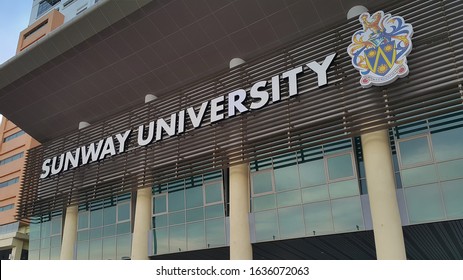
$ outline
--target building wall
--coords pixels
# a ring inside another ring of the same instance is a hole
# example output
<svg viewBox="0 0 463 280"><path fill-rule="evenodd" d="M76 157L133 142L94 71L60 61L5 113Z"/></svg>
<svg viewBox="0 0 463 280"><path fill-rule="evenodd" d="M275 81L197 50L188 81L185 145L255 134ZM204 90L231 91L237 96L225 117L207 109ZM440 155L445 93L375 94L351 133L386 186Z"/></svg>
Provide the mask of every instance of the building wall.
<svg viewBox="0 0 463 280"><path fill-rule="evenodd" d="M85 12L85 10L97 3L100 0L56 0L48 1L54 3L54 5L43 6L39 12L39 8L42 2L46 2L43 0L34 0L31 12L29 24L30 25L34 24L37 21L44 15L48 13L53 9L59 11L64 17L64 23L70 20L76 16L81 14Z"/></svg>
<svg viewBox="0 0 463 280"><path fill-rule="evenodd" d="M0 225L16 222L14 217L15 215L19 191L21 186L20 184L24 166L24 157L27 150L40 144L26 133L22 134L21 129L5 117L0 125L0 163L3 159L3 163L0 167L0 184L4 182L4 186L0 188L0 207L4 207L13 204L12 208L8 210L0 212ZM23 152L22 156L15 159L14 155L19 155ZM4 161L9 158L8 162Z"/></svg>

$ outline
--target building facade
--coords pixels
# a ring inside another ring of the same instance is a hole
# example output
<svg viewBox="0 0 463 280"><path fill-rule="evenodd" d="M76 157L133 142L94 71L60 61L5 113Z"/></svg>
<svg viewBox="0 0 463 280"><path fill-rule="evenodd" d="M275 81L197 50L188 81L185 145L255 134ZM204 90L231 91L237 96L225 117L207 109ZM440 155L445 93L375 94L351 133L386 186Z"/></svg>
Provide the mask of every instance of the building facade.
<svg viewBox="0 0 463 280"><path fill-rule="evenodd" d="M15 109L13 94L39 92L36 102L22 102L22 115L2 105L1 111L43 144L29 151L17 215L21 220L30 220L29 259L463 259L463 178L462 49L461 44L463 4L459 1L385 1L381 3L336 1L238 1L199 1L194 5L186 1L101 1L74 20L28 49L22 57L10 62L0 70L10 74L1 81L0 103ZM365 4L372 17L378 11L401 17L414 28L409 34L413 49L407 56L409 75L386 85L364 88L347 50L355 33L366 25L373 34L386 30L372 20L359 17L363 10L347 21L346 14L354 4ZM40 53L46 53L47 58L30 65L24 59L36 57Z"/></svg>

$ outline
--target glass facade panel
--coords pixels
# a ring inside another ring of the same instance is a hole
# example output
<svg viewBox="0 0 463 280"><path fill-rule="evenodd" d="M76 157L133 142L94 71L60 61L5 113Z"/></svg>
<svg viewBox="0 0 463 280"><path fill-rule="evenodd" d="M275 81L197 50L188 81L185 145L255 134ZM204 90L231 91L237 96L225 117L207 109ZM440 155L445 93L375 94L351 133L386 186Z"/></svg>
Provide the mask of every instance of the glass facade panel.
<svg viewBox="0 0 463 280"><path fill-rule="evenodd" d="M287 238L304 236L305 234L304 221L302 211L302 206L297 206L282 208L278 209L278 214L280 231L280 238Z"/></svg>
<svg viewBox="0 0 463 280"><path fill-rule="evenodd" d="M263 241L274 240L279 239L279 236L276 210L269 210L271 211L259 212L255 213L254 218L255 216L256 239L258 241Z"/></svg>
<svg viewBox="0 0 463 280"><path fill-rule="evenodd" d="M222 199L222 184L220 183L216 183L214 184L209 184L205 186L205 196L206 204L214 203L216 202L220 202Z"/></svg>
<svg viewBox="0 0 463 280"><path fill-rule="evenodd" d="M102 209L98 209L100 210L91 211L90 214L90 227L95 228L95 227L99 227L103 225L103 213Z"/></svg>
<svg viewBox="0 0 463 280"><path fill-rule="evenodd" d="M204 208L202 207L194 209L188 210L187 209L186 216L186 221L189 222L197 221L205 219L204 218Z"/></svg>
<svg viewBox="0 0 463 280"><path fill-rule="evenodd" d="M334 231L333 226L332 216L331 209L331 205L329 201L323 201L314 203L306 204L303 206L305 222L306 231L307 235L321 235L331 233Z"/></svg>
<svg viewBox="0 0 463 280"><path fill-rule="evenodd" d="M301 192L298 190L294 190L296 191L291 191L279 193L277 195L277 206L280 207L291 206L301 204Z"/></svg>
<svg viewBox="0 0 463 280"><path fill-rule="evenodd" d="M89 259L92 260L101 260L102 258L102 239L94 239L89 241Z"/></svg>
<svg viewBox="0 0 463 280"><path fill-rule="evenodd" d="M169 252L169 243L168 232L168 228L159 228L161 229L157 229L153 230L154 251L153 251L155 255L164 254Z"/></svg>
<svg viewBox="0 0 463 280"><path fill-rule="evenodd" d="M153 228L155 228L167 226L167 213L166 215L162 215L156 216L152 218L153 224Z"/></svg>
<svg viewBox="0 0 463 280"><path fill-rule="evenodd" d="M401 174L403 187L407 187L412 186L433 183L437 181L436 167L433 165L428 165L426 166L425 166L413 168L402 170L402 176Z"/></svg>
<svg viewBox="0 0 463 280"><path fill-rule="evenodd" d="M185 229L185 225L180 225L176 226L171 226L169 232L169 242L170 252L172 253L177 252L181 252L186 250L186 240Z"/></svg>
<svg viewBox="0 0 463 280"><path fill-rule="evenodd" d="M87 230L81 230L83 231L78 231L77 236L77 240L79 241L88 240L89 238L89 231Z"/></svg>
<svg viewBox="0 0 463 280"><path fill-rule="evenodd" d="M184 197L184 190L177 190L173 192L169 192L168 197L168 202L169 212L171 211L175 211L182 210L185 208Z"/></svg>
<svg viewBox="0 0 463 280"><path fill-rule="evenodd" d="M83 229L88 228L89 221L88 218L88 212L79 212L78 215L78 229Z"/></svg>
<svg viewBox="0 0 463 280"><path fill-rule="evenodd" d="M301 190L303 203L315 202L318 201L329 200L329 196L328 187L329 186L323 185L321 186L320 186L305 188Z"/></svg>
<svg viewBox="0 0 463 280"><path fill-rule="evenodd" d="M271 192L273 189L272 177L272 173L270 172L260 172L258 173L252 173L252 184L253 194L258 194L262 193Z"/></svg>
<svg viewBox="0 0 463 280"><path fill-rule="evenodd" d="M78 241L77 244L76 248L77 250L77 260L88 260L89 258L89 241L87 240L83 241Z"/></svg>
<svg viewBox="0 0 463 280"><path fill-rule="evenodd" d="M186 223L185 222L185 212L183 211L179 212L177 212L169 214L169 225L173 225Z"/></svg>
<svg viewBox="0 0 463 280"><path fill-rule="evenodd" d="M415 187L405 189L405 198L406 198L409 217L411 223L416 223L441 219L443 219L445 215L444 214L441 195L437 184L428 185Z"/></svg>
<svg viewBox="0 0 463 280"><path fill-rule="evenodd" d="M187 238L188 250L195 250L202 249L206 247L205 236L205 226L204 222L197 222L195 223L191 223L187 224Z"/></svg>
<svg viewBox="0 0 463 280"><path fill-rule="evenodd" d="M61 218L53 218L51 222L51 235L61 234Z"/></svg>
<svg viewBox="0 0 463 280"><path fill-rule="evenodd" d="M439 179L442 181L463 178L463 159L459 159L461 160L450 161L437 164L439 176ZM462 145L463 147L463 142Z"/></svg>
<svg viewBox="0 0 463 280"><path fill-rule="evenodd" d="M268 194L270 195L266 195L255 197L253 199L253 211L259 211L273 209L276 207L275 196L275 194Z"/></svg>
<svg viewBox="0 0 463 280"><path fill-rule="evenodd" d="M187 208L192 208L196 207L203 206L203 190L201 185L200 185L187 189L186 190L186 204Z"/></svg>
<svg viewBox="0 0 463 280"><path fill-rule="evenodd" d="M104 208L103 211L103 217L104 225L108 225L116 223L116 207L114 206L112 207Z"/></svg>
<svg viewBox="0 0 463 280"><path fill-rule="evenodd" d="M219 218L221 219L206 220L206 239L207 247L215 247L222 246L226 244L225 233L225 229L224 218Z"/></svg>
<svg viewBox="0 0 463 280"><path fill-rule="evenodd" d="M102 236L102 229L100 226L99 228L91 229L89 232L89 238L92 239L101 238Z"/></svg>
<svg viewBox="0 0 463 280"><path fill-rule="evenodd" d="M431 154L429 148L427 137L422 137L399 142L400 153L401 157L402 166L407 166L414 165L431 161Z"/></svg>
<svg viewBox="0 0 463 280"><path fill-rule="evenodd" d="M103 256L102 258L106 260L111 259L115 259L116 257L116 238L114 237L106 237L108 238L104 238L102 242L103 248Z"/></svg>
<svg viewBox="0 0 463 280"><path fill-rule="evenodd" d="M434 156L437 161L442 161L454 159L459 158L463 158L463 147L461 139L463 139L463 128L455 128L455 129L443 131L436 133L431 134L432 139Z"/></svg>
<svg viewBox="0 0 463 280"><path fill-rule="evenodd" d="M299 164L299 170L301 186L302 187L321 185L326 183L325 170L324 163L323 159L319 159L321 160L312 161Z"/></svg>
<svg viewBox="0 0 463 280"><path fill-rule="evenodd" d="M206 219L208 219L218 217L223 217L224 215L224 211L223 204L216 204L218 205L214 205L205 207L205 213Z"/></svg>
<svg viewBox="0 0 463 280"><path fill-rule="evenodd" d="M50 250L50 260L59 260L60 258L61 247L52 247Z"/></svg>
<svg viewBox="0 0 463 280"><path fill-rule="evenodd" d="M158 196L154 197L153 202L154 212L153 212L154 214L163 213L167 212L167 203L166 196L164 195L160 196Z"/></svg>
<svg viewBox="0 0 463 280"><path fill-rule="evenodd" d="M129 203L125 203L117 206L118 210L117 212L118 214L118 221L121 221L130 220L130 205Z"/></svg>
<svg viewBox="0 0 463 280"><path fill-rule="evenodd" d="M282 191L295 189L299 187L299 178L298 169L297 165L293 165L287 167L275 169L274 171L275 181L275 187L276 191Z"/></svg>
<svg viewBox="0 0 463 280"><path fill-rule="evenodd" d="M131 223L129 222L124 222L126 223L121 223L117 224L117 231L116 233L117 235L126 234L131 232Z"/></svg>
<svg viewBox="0 0 463 280"><path fill-rule="evenodd" d="M358 182L357 180L350 180L346 181L343 181L329 184L329 189L330 197L333 199L344 197L359 195L359 191Z"/></svg>
<svg viewBox="0 0 463 280"><path fill-rule="evenodd" d="M352 177L354 176L354 173L352 163L352 158L351 154L345 154L338 156L330 157L327 159L329 179L331 180L335 180L343 178Z"/></svg>
<svg viewBox="0 0 463 280"><path fill-rule="evenodd" d="M456 180L454 181L450 181L442 183L442 190L446 213L448 218L455 219L463 218L463 180Z"/></svg>
<svg viewBox="0 0 463 280"><path fill-rule="evenodd" d="M112 236L116 234L116 226L114 223L113 225L105 226L103 229L103 236L105 237Z"/></svg>
<svg viewBox="0 0 463 280"><path fill-rule="evenodd" d="M120 235L116 237L116 241L117 245L116 249L117 253L117 259L128 259L130 258L131 250L131 237L130 233L125 235Z"/></svg>
<svg viewBox="0 0 463 280"><path fill-rule="evenodd" d="M348 198L337 199L331 201L332 205L332 211L334 226L336 232L345 232L363 230L364 228L363 216L361 204L360 197L350 197Z"/></svg>

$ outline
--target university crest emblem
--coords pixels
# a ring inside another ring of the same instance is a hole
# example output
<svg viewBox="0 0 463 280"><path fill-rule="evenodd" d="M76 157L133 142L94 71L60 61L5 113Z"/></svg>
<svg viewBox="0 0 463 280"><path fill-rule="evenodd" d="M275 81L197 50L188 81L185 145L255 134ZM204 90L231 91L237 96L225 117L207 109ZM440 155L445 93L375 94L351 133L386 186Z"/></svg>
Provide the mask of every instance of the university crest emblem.
<svg viewBox="0 0 463 280"><path fill-rule="evenodd" d="M406 24L403 18L399 16L392 16L381 11L379 11L371 15L368 13L363 13L359 16L359 20L363 26L363 30L357 31L352 37L352 41L347 50L352 59L352 63L356 69L360 71L361 76L360 83L366 89L372 85L380 86L394 82L397 78L407 77L409 71L407 63L407 55L411 52L412 48L411 38L413 34L413 29L410 24Z"/></svg>

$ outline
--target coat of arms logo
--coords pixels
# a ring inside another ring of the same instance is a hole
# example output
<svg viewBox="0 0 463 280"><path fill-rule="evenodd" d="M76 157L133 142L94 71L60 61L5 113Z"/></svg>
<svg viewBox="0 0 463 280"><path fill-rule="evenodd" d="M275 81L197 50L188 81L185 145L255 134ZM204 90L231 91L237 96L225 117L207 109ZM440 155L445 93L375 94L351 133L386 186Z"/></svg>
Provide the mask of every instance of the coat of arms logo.
<svg viewBox="0 0 463 280"><path fill-rule="evenodd" d="M386 14L382 11L378 11L372 15L368 13L363 13L359 16L359 20L363 26L363 30L357 31L352 37L352 41L347 50L352 59L352 63L356 69L360 71L361 76L360 83L366 89L372 85L381 86L394 82L397 78L401 78L407 76L409 72L407 61L407 55L411 52L412 48L411 38L413 34L413 30L412 25L406 23L402 17Z"/></svg>

